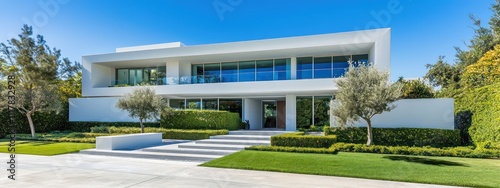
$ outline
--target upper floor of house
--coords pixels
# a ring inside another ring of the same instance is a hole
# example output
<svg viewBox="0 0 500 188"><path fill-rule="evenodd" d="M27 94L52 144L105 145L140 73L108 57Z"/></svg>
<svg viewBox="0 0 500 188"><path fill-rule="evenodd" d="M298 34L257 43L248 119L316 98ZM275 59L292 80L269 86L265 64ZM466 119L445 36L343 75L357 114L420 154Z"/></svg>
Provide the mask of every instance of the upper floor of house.
<svg viewBox="0 0 500 188"><path fill-rule="evenodd" d="M243 93L245 89L236 91L240 88L253 87L253 92L259 91L275 93L305 90L326 92L336 90L332 80L342 77L348 69L348 62L369 62L381 70L390 70L390 29L376 29L359 31L316 35L260 40L187 46L179 42L122 48L117 48L115 53L83 56L82 60L83 64L82 91L83 96L121 96L131 89L127 86L132 86L144 83L157 86L157 94L191 95L195 96L198 91L189 87L202 87L224 89L228 92ZM268 89L278 83L282 87ZM299 90L285 87L299 87L306 86Z"/></svg>

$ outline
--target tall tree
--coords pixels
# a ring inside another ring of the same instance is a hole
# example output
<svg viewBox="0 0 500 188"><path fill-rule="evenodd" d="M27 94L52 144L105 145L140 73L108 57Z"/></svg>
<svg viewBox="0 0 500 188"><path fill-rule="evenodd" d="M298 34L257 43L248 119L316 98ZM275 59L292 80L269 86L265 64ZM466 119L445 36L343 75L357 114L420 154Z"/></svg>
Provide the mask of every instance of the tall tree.
<svg viewBox="0 0 500 188"><path fill-rule="evenodd" d="M130 117L135 118L139 118L141 128L141 132L144 133L144 128L143 121L146 120L157 118L159 117L161 112L166 105L165 104L162 97L156 94L154 89L146 85L140 85L135 87L131 93L127 94L122 98L118 102L116 106L123 110L128 111Z"/></svg>
<svg viewBox="0 0 500 188"><path fill-rule="evenodd" d="M16 80L16 104L12 106L22 113L25 114L28 120L32 136L35 137L35 126L32 120L32 116L37 112L42 111L52 111L60 109L59 93L57 90L58 79L70 77L80 70L81 66L76 62L70 62L67 58L61 59L61 51L55 48L50 48L44 39L42 35L33 36L32 26L24 25L21 34L18 35L19 38L13 38L7 41L7 44L3 43L0 44L0 71L2 76L11 75L15 76ZM0 102L4 107L6 104L5 97L2 97ZM3 95L7 95L4 91Z"/></svg>
<svg viewBox="0 0 500 188"><path fill-rule="evenodd" d="M335 93L335 99L332 103L331 111L335 118L335 123L337 127L346 127L361 119L365 120L367 124L367 145L373 145L372 124L371 119L376 115L393 109L396 107L392 103L399 99L401 92L401 83L390 83L389 78L389 73L384 71L380 71L370 64L359 63L359 67L354 67L352 63L349 63L350 65L345 77L337 81L338 92Z"/></svg>
<svg viewBox="0 0 500 188"><path fill-rule="evenodd" d="M402 84L402 94L401 98L407 99L428 98L433 98L434 96L433 90L431 86L428 85L423 81L419 79L415 80L406 80L405 81L403 77L398 78L398 82Z"/></svg>

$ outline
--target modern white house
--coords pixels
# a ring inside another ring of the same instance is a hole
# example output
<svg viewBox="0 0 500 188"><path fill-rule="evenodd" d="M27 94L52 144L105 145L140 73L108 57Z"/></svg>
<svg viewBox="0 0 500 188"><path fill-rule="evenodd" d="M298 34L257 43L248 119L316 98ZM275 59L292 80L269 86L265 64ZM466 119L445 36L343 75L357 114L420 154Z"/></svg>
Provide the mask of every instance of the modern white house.
<svg viewBox="0 0 500 188"><path fill-rule="evenodd" d="M347 71L349 59L355 62L371 62L377 69L389 71L391 63L390 54L391 29L381 29L270 39L187 46L180 42L121 48L117 48L115 53L83 56L82 98L70 99L70 121L137 121L115 107L118 98L132 91L134 85L141 83L153 84L157 94L168 99L169 105L175 109L224 110L239 113L243 120L249 120L251 129L276 129L295 130L299 127L313 125L329 125L332 120L329 113L329 103L337 89L335 82ZM434 108L424 112L430 114L448 110L451 103L451 112L453 116L453 100L443 102L443 108ZM434 121L440 121L438 128L453 128L453 121L438 115ZM409 125L404 126L423 127L430 122L422 120L421 124ZM380 120L380 124L390 125L393 120ZM411 104L408 110L412 111L411 105L420 105L422 101ZM392 122L396 126L399 122Z"/></svg>

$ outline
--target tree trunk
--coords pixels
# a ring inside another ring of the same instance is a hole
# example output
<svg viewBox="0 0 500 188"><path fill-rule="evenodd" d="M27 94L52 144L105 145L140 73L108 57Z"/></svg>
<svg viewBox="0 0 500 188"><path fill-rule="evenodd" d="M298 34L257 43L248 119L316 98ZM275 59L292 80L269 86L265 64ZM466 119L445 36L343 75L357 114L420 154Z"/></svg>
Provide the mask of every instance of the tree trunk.
<svg viewBox="0 0 500 188"><path fill-rule="evenodd" d="M367 123L367 146L369 146L373 144L373 140L372 129L371 121L370 119L366 119Z"/></svg>
<svg viewBox="0 0 500 188"><path fill-rule="evenodd" d="M144 133L144 126L142 122L142 118L140 118L141 134L142 133Z"/></svg>
<svg viewBox="0 0 500 188"><path fill-rule="evenodd" d="M26 114L29 124L30 128L32 137L34 138L36 137L35 132L35 128L32 120L31 113L32 112L30 112L26 113Z"/></svg>

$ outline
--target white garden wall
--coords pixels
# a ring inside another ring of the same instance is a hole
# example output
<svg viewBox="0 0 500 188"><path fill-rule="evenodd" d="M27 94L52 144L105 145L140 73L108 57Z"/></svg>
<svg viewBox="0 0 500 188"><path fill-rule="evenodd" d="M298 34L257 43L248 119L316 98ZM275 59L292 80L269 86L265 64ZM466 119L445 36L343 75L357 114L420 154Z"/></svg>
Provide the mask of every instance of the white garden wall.
<svg viewBox="0 0 500 188"><path fill-rule="evenodd" d="M69 121L87 121L110 122L139 122L138 118L130 118L127 112L120 109L116 108L117 100L118 102L119 97L104 97L100 98L69 98Z"/></svg>

